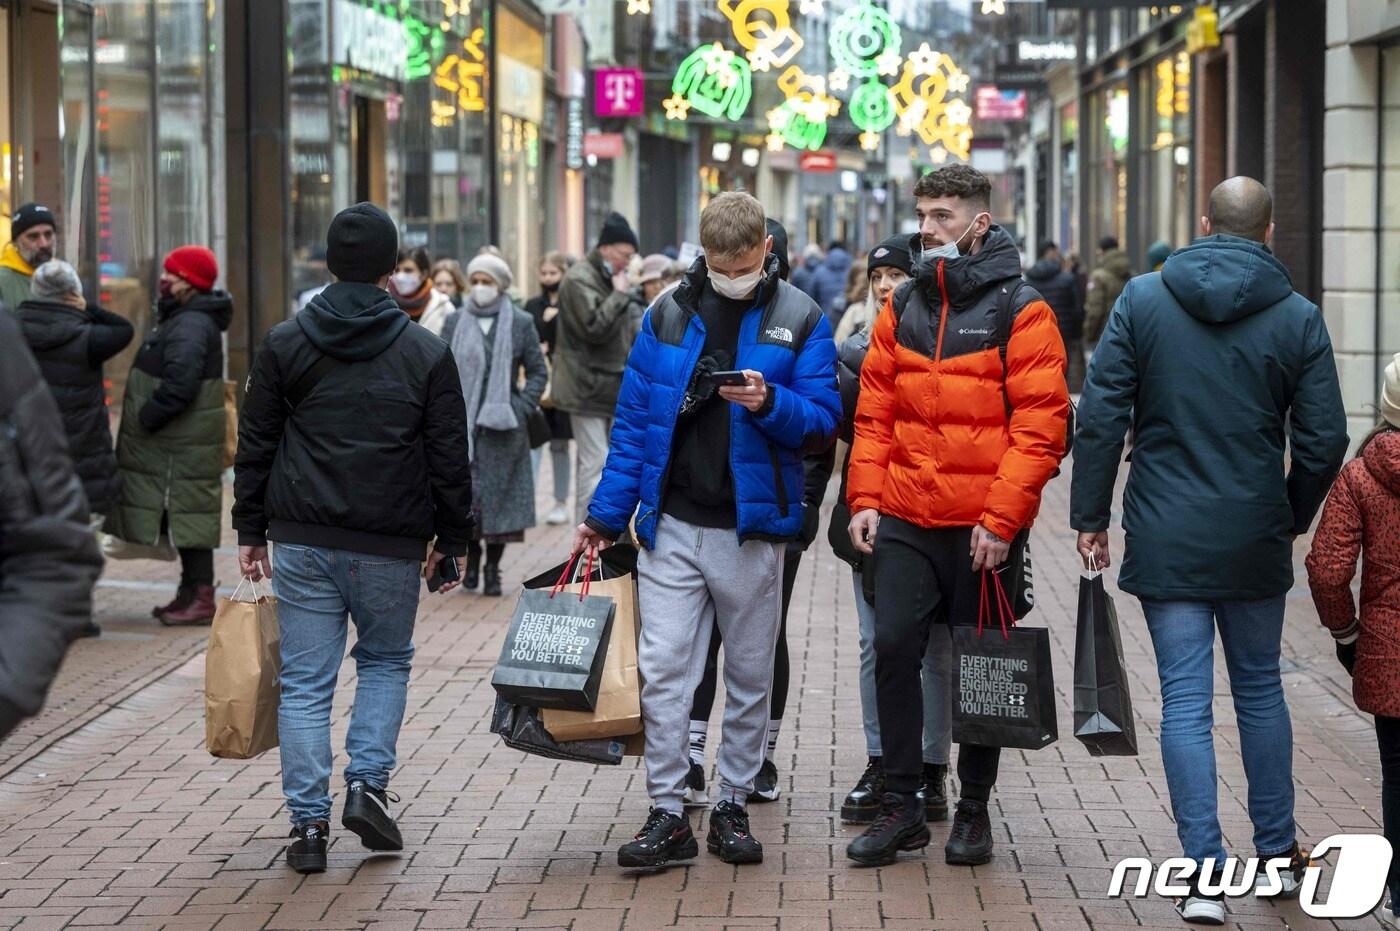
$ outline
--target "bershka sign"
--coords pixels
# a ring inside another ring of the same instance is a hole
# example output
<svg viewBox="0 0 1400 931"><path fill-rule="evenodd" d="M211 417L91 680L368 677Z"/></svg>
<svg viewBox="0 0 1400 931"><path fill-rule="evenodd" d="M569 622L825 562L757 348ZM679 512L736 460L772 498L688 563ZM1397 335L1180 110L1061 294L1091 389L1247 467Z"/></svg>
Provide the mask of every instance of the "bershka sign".
<svg viewBox="0 0 1400 931"><path fill-rule="evenodd" d="M1076 60L1078 55L1077 45L1072 41L1058 38L1021 38L1017 44L1017 58L1020 63L1071 62Z"/></svg>
<svg viewBox="0 0 1400 931"><path fill-rule="evenodd" d="M1340 834L1327 837L1314 846L1299 892L1299 905L1307 915L1319 918L1357 918L1373 912L1384 896L1393 850L1384 836L1370 834ZM1196 862L1186 858L1171 858L1155 867L1149 859L1135 857L1122 860L1115 865L1107 891L1108 898L1145 898L1150 891L1164 897L1183 897L1192 894ZM1284 874L1290 860L1287 856L1264 861L1254 857L1246 860L1230 857L1218 866L1212 857L1205 860L1202 867L1214 878L1201 884L1201 891L1209 895L1222 894L1227 898L1248 895L1264 898L1277 897L1285 891ZM1334 850L1339 852L1337 864L1330 871L1331 882L1325 902L1318 901L1320 883L1325 869L1318 862ZM1134 885L1125 893L1129 871L1137 871Z"/></svg>

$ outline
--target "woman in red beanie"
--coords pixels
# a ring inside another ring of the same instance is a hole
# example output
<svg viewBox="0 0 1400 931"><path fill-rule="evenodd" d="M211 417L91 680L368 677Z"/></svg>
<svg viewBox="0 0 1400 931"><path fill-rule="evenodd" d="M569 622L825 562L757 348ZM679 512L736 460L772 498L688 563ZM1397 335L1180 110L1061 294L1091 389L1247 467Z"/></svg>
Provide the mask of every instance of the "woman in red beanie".
<svg viewBox="0 0 1400 931"><path fill-rule="evenodd" d="M217 257L206 247L189 245L174 249L163 262L155 325L137 354L127 384L117 447L122 484L121 498L106 522L105 531L124 540L153 546L165 535L178 550L183 571L175 600L152 611L164 625L209 624L215 613L213 551L219 545L222 522L222 480L225 427L222 335L232 319L230 295L214 288L218 275Z"/></svg>

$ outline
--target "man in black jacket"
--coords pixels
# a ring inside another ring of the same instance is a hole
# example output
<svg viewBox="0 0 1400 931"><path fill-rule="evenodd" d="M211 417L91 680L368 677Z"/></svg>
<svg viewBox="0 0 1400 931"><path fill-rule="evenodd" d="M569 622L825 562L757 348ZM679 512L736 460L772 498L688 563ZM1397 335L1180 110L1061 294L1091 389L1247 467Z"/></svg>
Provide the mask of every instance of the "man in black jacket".
<svg viewBox="0 0 1400 931"><path fill-rule="evenodd" d="M11 314L0 309L0 741L24 718L39 711L68 644L91 619L93 587L103 562L88 522L88 504L70 460L59 411Z"/></svg>
<svg viewBox="0 0 1400 931"><path fill-rule="evenodd" d="M421 563L435 537L424 574L431 578L466 552L471 520L466 411L455 362L445 342L415 326L384 288L397 256L398 230L387 213L365 202L338 213L329 227L327 263L336 280L295 317L271 329L255 360L240 421L233 516L243 573L255 581L271 575L279 604L282 661L279 730L284 792L293 827L287 862L300 873L324 871L328 841L331 701L345 646L347 613L356 625L357 687L347 741L347 796L342 822L371 850L402 850L402 837L388 810L387 786L406 702ZM269 564L267 540L275 543Z"/></svg>
<svg viewBox="0 0 1400 931"><path fill-rule="evenodd" d="M1037 263L1025 272L1025 278L1043 297L1055 313L1068 358L1066 377L1070 392L1077 393L1082 391L1085 367L1082 339L1084 324L1084 310L1074 274L1067 269L1056 242L1046 240L1040 244L1037 255Z"/></svg>

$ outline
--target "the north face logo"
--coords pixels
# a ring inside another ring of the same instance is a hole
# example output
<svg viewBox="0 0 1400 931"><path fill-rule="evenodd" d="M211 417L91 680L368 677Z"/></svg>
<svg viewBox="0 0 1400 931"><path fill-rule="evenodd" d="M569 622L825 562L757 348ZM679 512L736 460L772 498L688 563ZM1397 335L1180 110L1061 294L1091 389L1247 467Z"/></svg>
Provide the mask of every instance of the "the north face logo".
<svg viewBox="0 0 1400 931"><path fill-rule="evenodd" d="M777 342L792 344L794 340L794 336L791 330L785 327L775 326L767 330L765 334L765 338Z"/></svg>

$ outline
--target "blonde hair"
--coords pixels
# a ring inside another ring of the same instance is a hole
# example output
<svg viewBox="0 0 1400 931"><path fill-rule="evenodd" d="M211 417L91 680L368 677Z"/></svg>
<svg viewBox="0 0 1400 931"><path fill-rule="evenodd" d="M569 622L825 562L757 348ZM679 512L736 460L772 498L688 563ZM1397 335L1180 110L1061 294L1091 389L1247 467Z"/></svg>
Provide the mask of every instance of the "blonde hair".
<svg viewBox="0 0 1400 931"><path fill-rule="evenodd" d="M699 232L702 249L708 254L723 258L738 256L763 244L767 238L766 217L762 204L752 196L743 192L726 192L717 196L706 206L701 215Z"/></svg>
<svg viewBox="0 0 1400 931"><path fill-rule="evenodd" d="M539 260L539 266L548 265L558 269L561 273L567 272L574 262L573 256L565 254L561 251L549 251Z"/></svg>
<svg viewBox="0 0 1400 931"><path fill-rule="evenodd" d="M460 264L456 259L448 258L442 258L433 264L429 276L430 280L436 280L439 273L444 271L448 272L453 279L459 294L466 294L469 289L469 284Z"/></svg>

